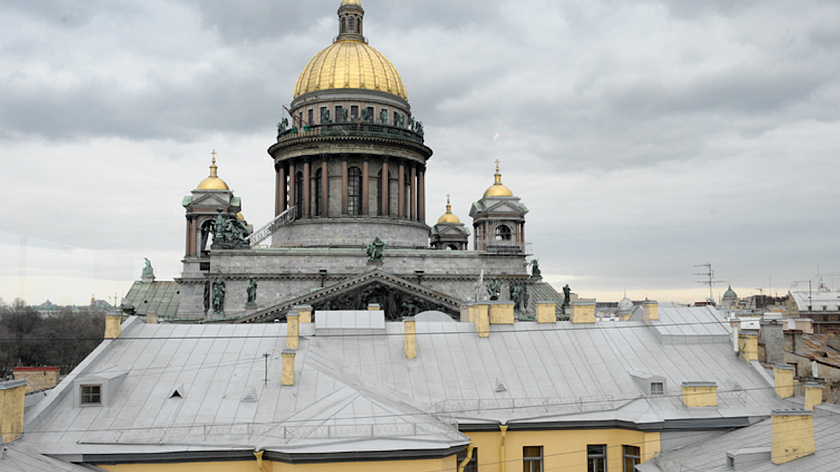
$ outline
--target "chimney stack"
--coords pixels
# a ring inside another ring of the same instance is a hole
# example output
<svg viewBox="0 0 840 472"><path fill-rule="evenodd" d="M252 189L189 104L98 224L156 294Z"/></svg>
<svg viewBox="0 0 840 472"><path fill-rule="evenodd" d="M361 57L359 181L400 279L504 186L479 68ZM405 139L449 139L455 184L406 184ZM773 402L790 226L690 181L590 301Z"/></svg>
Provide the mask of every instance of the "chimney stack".
<svg viewBox="0 0 840 472"><path fill-rule="evenodd" d="M474 311L474 321L479 337L484 338L489 337L489 327L490 323L489 312L489 303L476 303L472 308Z"/></svg>
<svg viewBox="0 0 840 472"><path fill-rule="evenodd" d="M571 322L574 324L595 323L595 311L596 305L595 301L578 301L576 302L571 302L572 311Z"/></svg>
<svg viewBox="0 0 840 472"><path fill-rule="evenodd" d="M299 305L292 308L300 314L299 323L312 323L312 317L313 307L310 305Z"/></svg>
<svg viewBox="0 0 840 472"><path fill-rule="evenodd" d="M658 302L653 300L645 300L643 303L643 320L645 324L650 324L651 321L659 321L658 310Z"/></svg>
<svg viewBox="0 0 840 472"><path fill-rule="evenodd" d="M740 352L743 357L748 363L758 359L758 332L754 330L742 330L739 334L739 346Z"/></svg>
<svg viewBox="0 0 840 472"><path fill-rule="evenodd" d="M13 380L15 381L0 382L0 444L8 444L20 438L23 432L24 416L24 402L26 387L26 380Z"/></svg>
<svg viewBox="0 0 840 472"><path fill-rule="evenodd" d="M282 353L282 377L281 384L284 386L293 386L295 383L295 361L296 351L291 349L285 349Z"/></svg>
<svg viewBox="0 0 840 472"><path fill-rule="evenodd" d="M116 339L120 337L121 333L121 329L122 315L118 313L105 314L105 328L104 339Z"/></svg>
<svg viewBox="0 0 840 472"><path fill-rule="evenodd" d="M689 408L704 407L715 407L718 405L717 386L716 382L682 382L682 397L684 405Z"/></svg>
<svg viewBox="0 0 840 472"><path fill-rule="evenodd" d="M536 318L538 323L549 323L553 324L557 322L556 311L556 303L552 301L536 301Z"/></svg>
<svg viewBox="0 0 840 472"><path fill-rule="evenodd" d="M791 398L794 394L794 377L795 371L793 366L786 364L775 364L774 368L775 390L778 396L782 399Z"/></svg>
<svg viewBox="0 0 840 472"><path fill-rule="evenodd" d="M816 453L813 424L813 412L806 410L773 410L771 415L772 423L772 434L771 457L772 462L777 465L785 463Z"/></svg>
<svg viewBox="0 0 840 472"><path fill-rule="evenodd" d="M805 409L809 410L814 411L814 407L822 403L823 401L823 392L824 388L821 384L815 383L807 383L805 386Z"/></svg>
<svg viewBox="0 0 840 472"><path fill-rule="evenodd" d="M417 355L416 322L413 316L404 320L404 351L407 359L415 359Z"/></svg>
<svg viewBox="0 0 840 472"><path fill-rule="evenodd" d="M286 315L287 321L286 349L296 350L299 346L299 327L300 329L299 321L300 317L299 313L295 311L291 311Z"/></svg>

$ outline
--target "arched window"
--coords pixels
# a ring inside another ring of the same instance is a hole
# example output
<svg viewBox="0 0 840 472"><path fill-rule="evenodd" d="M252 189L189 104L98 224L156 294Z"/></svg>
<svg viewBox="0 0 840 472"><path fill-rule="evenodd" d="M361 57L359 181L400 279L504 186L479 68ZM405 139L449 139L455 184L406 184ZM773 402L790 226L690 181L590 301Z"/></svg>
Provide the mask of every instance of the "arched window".
<svg viewBox="0 0 840 472"><path fill-rule="evenodd" d="M446 246L446 250L459 250L459 247L455 244L451 244L451 243Z"/></svg>
<svg viewBox="0 0 840 472"><path fill-rule="evenodd" d="M349 32L351 33L355 32L355 28L354 19L351 15L351 17L349 17Z"/></svg>
<svg viewBox="0 0 840 472"><path fill-rule="evenodd" d="M315 172L313 178L311 178L311 183L314 187L311 192L314 197L314 216L321 216L322 212L322 169L318 168Z"/></svg>
<svg viewBox="0 0 840 472"><path fill-rule="evenodd" d="M294 194L295 214L296 218L300 218L302 214L303 208L303 183L303 174L301 171L297 171L295 177L295 196Z"/></svg>
<svg viewBox="0 0 840 472"><path fill-rule="evenodd" d="M501 224L496 227L495 234L495 241L511 241L511 231L509 227L505 225Z"/></svg>
<svg viewBox="0 0 840 472"><path fill-rule="evenodd" d="M357 167L350 167L348 170L348 213L351 215L361 215L362 199L362 175L361 170Z"/></svg>
<svg viewBox="0 0 840 472"><path fill-rule="evenodd" d="M342 17L341 20L341 33L346 33L346 18Z"/></svg>
<svg viewBox="0 0 840 472"><path fill-rule="evenodd" d="M201 224L200 231L200 252L203 253L210 251L212 243L213 243L214 233L213 229L214 225L214 220L209 219Z"/></svg>

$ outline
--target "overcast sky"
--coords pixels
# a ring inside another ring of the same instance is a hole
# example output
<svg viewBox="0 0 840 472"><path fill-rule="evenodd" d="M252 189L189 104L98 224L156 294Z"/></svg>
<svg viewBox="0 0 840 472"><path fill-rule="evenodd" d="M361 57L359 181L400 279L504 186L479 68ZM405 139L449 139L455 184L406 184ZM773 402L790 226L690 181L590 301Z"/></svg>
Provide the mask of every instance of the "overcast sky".
<svg viewBox="0 0 840 472"><path fill-rule="evenodd" d="M739 295L788 291L796 282L840 272L840 6L835 0L635 0L410 1L364 0L367 37L401 72L415 116L425 124L427 144L434 150L427 173L427 223L434 224L451 193L454 212L469 225L469 208L493 182L494 160L500 159L504 181L529 208L525 234L546 278L558 288L567 283L581 296L616 301L622 296L691 302L709 295L695 264L712 263L717 298L730 282ZM211 150L218 151L219 174L242 199L244 216L257 227L273 217L273 167L267 151L305 63L337 35L337 0L284 1L280 0L0 0L0 254L0 295L6 303L20 296L30 302L78 303L124 295L149 257L159 279L177 278L184 249L184 210L179 203L207 174ZM823 276L827 286L840 287L840 274Z"/></svg>

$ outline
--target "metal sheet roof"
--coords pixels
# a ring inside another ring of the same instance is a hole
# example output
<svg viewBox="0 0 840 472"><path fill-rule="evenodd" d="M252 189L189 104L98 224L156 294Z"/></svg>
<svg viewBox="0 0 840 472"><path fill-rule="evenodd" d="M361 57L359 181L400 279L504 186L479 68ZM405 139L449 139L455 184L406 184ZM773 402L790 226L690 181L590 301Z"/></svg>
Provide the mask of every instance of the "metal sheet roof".
<svg viewBox="0 0 840 472"><path fill-rule="evenodd" d="M178 283L173 281L148 282L135 281L123 300L123 304L133 306L137 315L145 316L150 313L166 317L174 317L176 316L179 303L180 287Z"/></svg>

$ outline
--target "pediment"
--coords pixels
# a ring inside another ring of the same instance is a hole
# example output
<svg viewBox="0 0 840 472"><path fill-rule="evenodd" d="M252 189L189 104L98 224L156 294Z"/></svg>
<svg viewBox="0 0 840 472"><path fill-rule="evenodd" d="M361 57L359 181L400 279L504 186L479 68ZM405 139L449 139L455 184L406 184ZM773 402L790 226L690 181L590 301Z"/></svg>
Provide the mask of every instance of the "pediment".
<svg viewBox="0 0 840 472"><path fill-rule="evenodd" d="M469 232L463 225L459 225L445 226L440 225L438 228L438 232L440 235L457 236L468 236Z"/></svg>
<svg viewBox="0 0 840 472"><path fill-rule="evenodd" d="M505 200L497 200L490 202L485 202L484 210L480 213L487 214L507 214L520 216L525 214L529 211L525 207L518 202L518 199L514 200L507 199Z"/></svg>
<svg viewBox="0 0 840 472"><path fill-rule="evenodd" d="M310 305L316 310L366 310L369 304L378 303L385 312L386 320L399 320L407 316L413 316L420 312L433 310L445 312L455 319L460 318L460 306L463 301L420 285L400 277L377 269L357 276L319 290L281 303L258 312L237 322L241 323L254 322L265 322L284 318L287 311L296 305Z"/></svg>
<svg viewBox="0 0 840 472"><path fill-rule="evenodd" d="M195 195L188 207L191 208L228 208L231 204L230 200L228 195L216 193L203 194Z"/></svg>

